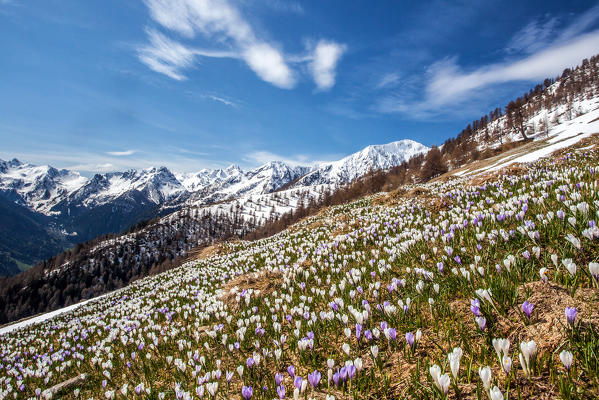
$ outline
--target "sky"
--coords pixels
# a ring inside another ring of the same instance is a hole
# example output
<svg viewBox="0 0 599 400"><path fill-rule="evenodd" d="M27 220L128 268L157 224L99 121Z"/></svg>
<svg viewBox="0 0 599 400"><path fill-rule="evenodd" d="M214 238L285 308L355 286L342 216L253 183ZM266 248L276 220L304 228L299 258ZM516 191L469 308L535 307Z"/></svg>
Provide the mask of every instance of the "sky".
<svg viewBox="0 0 599 400"><path fill-rule="evenodd" d="M588 1L467 1L317 0L311 1L255 0L0 0L0 158L78 170L84 174L163 165L181 173L236 164L248 169L276 159L302 165L338 159L370 145L410 138L429 146L440 144L495 107L501 107L547 77L554 77L599 51L599 3Z"/></svg>

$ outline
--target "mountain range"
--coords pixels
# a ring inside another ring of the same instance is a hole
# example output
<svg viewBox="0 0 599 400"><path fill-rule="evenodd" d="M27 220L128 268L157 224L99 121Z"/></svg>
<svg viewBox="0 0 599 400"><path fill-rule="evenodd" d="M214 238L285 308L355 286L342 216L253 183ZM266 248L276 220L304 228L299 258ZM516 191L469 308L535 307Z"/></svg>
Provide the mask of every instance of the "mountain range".
<svg viewBox="0 0 599 400"><path fill-rule="evenodd" d="M119 233L142 221L166 215L183 207L208 205L219 202L237 200L274 192L283 188L301 188L318 185L337 186L351 182L371 170L386 169L399 165L415 155L429 151L426 146L411 140L402 140L383 145L373 145L337 161L308 166L291 165L280 161L272 161L253 169L244 170L235 165L222 169L203 169L196 173L177 174L164 167L97 174L90 178L83 177L76 171L29 164L15 159L8 161L0 160L0 214L4 222L0 228L0 275L13 275L33 264L74 245L108 233Z"/></svg>

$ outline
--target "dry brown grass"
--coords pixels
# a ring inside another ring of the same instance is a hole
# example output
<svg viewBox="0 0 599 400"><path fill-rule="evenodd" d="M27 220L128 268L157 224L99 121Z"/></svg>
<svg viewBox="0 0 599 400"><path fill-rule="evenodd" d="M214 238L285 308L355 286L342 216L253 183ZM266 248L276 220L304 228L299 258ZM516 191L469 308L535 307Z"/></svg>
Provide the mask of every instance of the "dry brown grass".
<svg viewBox="0 0 599 400"><path fill-rule="evenodd" d="M570 296L569 292L562 286L549 282L536 281L526 284L519 291L524 298L525 289L531 293L527 300L534 305L533 316L531 323L525 325L517 310L512 310L507 317L499 320L499 328L513 344L525 340L535 340L540 351L546 350L551 351L559 346L568 337L564 328L567 324L565 313L565 307L577 307L579 314L579 318L584 318L585 322L599 328L599 313L595 289L583 288L578 289L574 298Z"/></svg>
<svg viewBox="0 0 599 400"><path fill-rule="evenodd" d="M423 187L409 188L401 187L394 190L385 195L378 197L373 200L373 204L383 206L390 207L398 205L402 200L406 199L419 200L425 202L429 211L437 211L449 209L450 205L447 201L431 194L429 190Z"/></svg>
<svg viewBox="0 0 599 400"><path fill-rule="evenodd" d="M265 297L273 293L280 285L284 281L281 272L268 272L256 273L250 273L237 276L228 282L223 288L223 293L222 300L229 308L235 311L239 310L239 304L236 299L236 294L243 290L252 289L255 291L260 290L259 294L255 294L252 296L261 298ZM233 292L234 287L238 288L237 293Z"/></svg>

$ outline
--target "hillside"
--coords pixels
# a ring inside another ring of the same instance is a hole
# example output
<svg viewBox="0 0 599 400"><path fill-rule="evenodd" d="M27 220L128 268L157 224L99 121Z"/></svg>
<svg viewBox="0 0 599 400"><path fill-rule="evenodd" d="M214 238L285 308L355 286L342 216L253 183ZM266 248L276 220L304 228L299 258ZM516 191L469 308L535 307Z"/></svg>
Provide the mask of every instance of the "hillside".
<svg viewBox="0 0 599 400"><path fill-rule="evenodd" d="M24 163L18 160L0 161L0 196L26 209L12 214L10 218L19 218L19 212L26 212L42 223L43 229L34 230L27 225L14 231L23 240L15 247L9 244L4 237L0 238L0 247L4 248L8 258L0 258L0 272L4 271L9 275L16 273L15 262L28 266L49 258L63 250L108 234L119 234L142 222L165 216L180 209L238 200L244 202L289 187L298 189L327 185L331 191L340 185L350 183L370 170L387 169L401 164L416 154L426 152L428 148L409 139L379 146L372 146L338 161L312 166L292 166L280 161L268 162L256 168L244 170L236 166L213 170L204 169L196 173L186 174L175 174L165 167L98 174L88 179L73 171ZM252 224L260 225L279 214L260 211ZM50 239L59 242L60 246L46 246ZM319 179L299 179L317 174ZM205 238L205 242L216 239L219 235Z"/></svg>
<svg viewBox="0 0 599 400"><path fill-rule="evenodd" d="M254 242L229 242L198 259L48 318L41 317L2 329L3 365L0 381L4 396L20 391L25 397L54 394L64 398L114 398L138 395L150 398L184 398L200 397L269 399L308 396L314 398L465 398L518 398L591 398L599 389L599 297L595 216L599 211L596 195L596 172L599 165L599 136L591 135L536 161L532 154L527 162L492 171L477 170L473 177L451 176L326 209L277 235Z"/></svg>
<svg viewBox="0 0 599 400"><path fill-rule="evenodd" d="M120 288L137 279L164 271L180 264L204 246L229 238L261 238L280 231L291 223L316 212L321 205L340 204L380 190L389 191L402 185L428 181L445 173L471 175L473 171L496 170L513 162L525 162L528 153L543 156L556 149L570 145L599 130L599 81L594 74L599 62L596 56L553 80L547 81L506 106L506 113L497 110L470 125L454 139L449 139L440 147L427 152L427 148L410 140L372 146L336 162L326 163L310 168L292 167L280 162L272 162L246 172L233 165L225 170L207 171L177 177L165 169L144 170L143 174L135 172L114 174L110 179L94 177L108 188L119 187L114 192L123 193L123 177L130 177L133 182L151 182L142 191L126 192L125 198L136 204L145 202L136 195L157 199L158 203L147 200L166 215L136 225L121 235L109 235L86 242L39 264L27 273L0 281L0 322L5 322L52 310ZM168 213L165 205L159 206L159 200L168 198L185 199L176 212ZM179 179L196 192L177 190ZM519 112L520 123L514 123L514 106L518 102ZM549 121L541 130L535 128L540 117ZM165 186L174 197L157 194ZM106 203L104 209L114 209L116 203ZM99 219L104 223L113 219L104 217ZM151 178L164 175L167 180ZM123 213L117 212L113 218L118 218ZM109 183L116 179L122 184ZM566 113L568 109L578 111Z"/></svg>

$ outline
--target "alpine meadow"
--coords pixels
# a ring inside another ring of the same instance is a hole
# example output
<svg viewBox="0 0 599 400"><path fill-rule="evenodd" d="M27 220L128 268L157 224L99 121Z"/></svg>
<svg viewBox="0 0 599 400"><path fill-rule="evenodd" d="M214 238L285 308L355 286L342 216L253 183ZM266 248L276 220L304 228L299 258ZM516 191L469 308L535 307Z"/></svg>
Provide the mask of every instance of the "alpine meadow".
<svg viewBox="0 0 599 400"><path fill-rule="evenodd" d="M473 399L594 399L599 397L599 6L583 1L480 2L407 1L171 0L99 1L51 0L0 0L0 73L0 302L0 399L278 400Z"/></svg>

